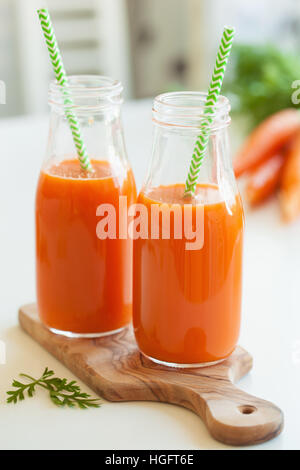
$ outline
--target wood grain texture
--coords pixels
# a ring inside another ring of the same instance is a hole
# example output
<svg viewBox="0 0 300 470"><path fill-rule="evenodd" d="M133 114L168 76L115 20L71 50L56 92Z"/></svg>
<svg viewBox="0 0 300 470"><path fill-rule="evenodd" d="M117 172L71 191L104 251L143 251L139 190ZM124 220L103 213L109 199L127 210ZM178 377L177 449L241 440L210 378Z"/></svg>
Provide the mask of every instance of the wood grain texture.
<svg viewBox="0 0 300 470"><path fill-rule="evenodd" d="M39 321L35 303L21 307L19 314L20 325L27 333L58 359L98 394L110 401L157 401L175 404L190 409L202 418L212 436L223 443L234 445L247 445L260 443L271 439L279 434L283 427L283 415L280 409L270 402L254 397L240 390L233 384L246 374L252 367L252 357L242 347L237 347L233 354L224 362L214 366L196 369L183 369L169 368L154 364L138 352L131 329L127 329L116 335L95 339L77 339L62 337L51 332Z"/></svg>

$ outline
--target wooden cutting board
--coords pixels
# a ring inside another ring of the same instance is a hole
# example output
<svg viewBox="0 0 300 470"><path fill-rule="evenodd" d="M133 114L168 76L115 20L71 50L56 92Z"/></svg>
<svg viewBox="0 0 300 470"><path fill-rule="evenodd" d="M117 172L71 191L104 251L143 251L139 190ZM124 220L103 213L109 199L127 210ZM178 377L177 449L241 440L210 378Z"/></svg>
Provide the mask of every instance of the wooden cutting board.
<svg viewBox="0 0 300 470"><path fill-rule="evenodd" d="M131 328L115 335L96 339L71 339L54 334L40 323L35 303L21 307L19 314L20 325L26 332L59 360L92 389L108 401L157 401L175 404L190 409L202 418L212 436L223 443L235 445L247 445L260 443L272 439L280 433L283 427L283 415L280 409L270 402L254 397L240 390L233 384L245 375L252 367L253 361L249 353L239 346L226 361L214 366L196 369L180 369L163 367L153 363L140 354L137 349Z"/></svg>

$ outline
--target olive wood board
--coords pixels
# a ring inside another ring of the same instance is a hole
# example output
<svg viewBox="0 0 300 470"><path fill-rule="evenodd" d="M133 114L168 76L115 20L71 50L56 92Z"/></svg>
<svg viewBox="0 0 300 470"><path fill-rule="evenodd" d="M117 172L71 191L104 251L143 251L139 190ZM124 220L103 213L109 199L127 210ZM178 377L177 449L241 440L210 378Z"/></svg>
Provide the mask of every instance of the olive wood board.
<svg viewBox="0 0 300 470"><path fill-rule="evenodd" d="M237 347L230 357L221 363L208 367L181 369L158 365L147 359L138 351L131 328L127 328L114 335L93 339L70 338L53 333L39 321L36 304L30 304L19 308L19 321L22 328L43 347L60 361L93 390L105 399L111 401L156 401L178 405L191 410L201 417L211 435L220 442L232 445L250 445L264 442L273 438L281 432L283 427L283 413L277 406L265 400L252 396L238 388L233 384L249 372L253 364L252 356L241 347Z"/></svg>

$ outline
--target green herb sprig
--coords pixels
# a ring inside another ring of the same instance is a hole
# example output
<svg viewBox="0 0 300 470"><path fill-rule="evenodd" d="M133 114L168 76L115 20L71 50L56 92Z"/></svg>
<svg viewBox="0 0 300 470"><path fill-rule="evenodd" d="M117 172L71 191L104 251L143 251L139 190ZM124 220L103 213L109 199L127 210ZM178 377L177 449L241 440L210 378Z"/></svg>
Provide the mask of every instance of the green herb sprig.
<svg viewBox="0 0 300 470"><path fill-rule="evenodd" d="M25 399L26 393L28 397L33 397L37 386L44 388L49 392L49 396L52 402L57 406L61 407L65 406L72 407L76 406L82 409L85 409L90 407L97 408L100 406L99 399L92 399L88 393L81 392L79 385L74 380L69 382L64 378L62 379L54 376L54 372L46 367L42 375L38 380L26 374L21 373L20 376L26 378L31 381L27 383L21 383L20 381L14 380L12 386L16 388L16 390L11 390L7 392L8 397L7 399L7 403L16 403Z"/></svg>

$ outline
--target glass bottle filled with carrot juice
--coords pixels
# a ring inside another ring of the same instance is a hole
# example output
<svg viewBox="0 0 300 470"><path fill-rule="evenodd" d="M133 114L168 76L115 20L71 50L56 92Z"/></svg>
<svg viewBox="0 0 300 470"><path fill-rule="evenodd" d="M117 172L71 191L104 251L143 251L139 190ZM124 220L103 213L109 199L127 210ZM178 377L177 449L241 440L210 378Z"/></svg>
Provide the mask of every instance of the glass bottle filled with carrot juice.
<svg viewBox="0 0 300 470"><path fill-rule="evenodd" d="M115 209L116 230L118 230L119 196L126 196L128 204L135 202L136 192L134 178L127 159L120 116L120 109L122 101L122 85L118 82L106 77L96 76L75 76L69 78L68 92L72 97L72 110L76 115L92 166L92 172L85 171L80 166L70 128L65 113L64 89L54 82L50 85L49 102L51 107L50 128L46 158L40 174L36 196L36 259L38 311L42 322L54 332L70 336L101 336L119 331L131 321L132 313L132 240L97 236L98 210L108 205Z"/></svg>
<svg viewBox="0 0 300 470"><path fill-rule="evenodd" d="M154 361L168 366L185 367L197 367L218 362L229 356L236 346L240 330L244 217L241 201L236 185L228 149L229 102L224 96L219 99L206 153L203 160L195 193L191 196L185 196L185 183L203 115L206 95L201 93L181 92L162 94L155 99L153 108L154 138L151 163L145 183L138 197L138 203L147 209L147 230L134 240L133 285L133 323L136 340L142 353Z"/></svg>

